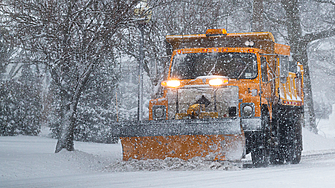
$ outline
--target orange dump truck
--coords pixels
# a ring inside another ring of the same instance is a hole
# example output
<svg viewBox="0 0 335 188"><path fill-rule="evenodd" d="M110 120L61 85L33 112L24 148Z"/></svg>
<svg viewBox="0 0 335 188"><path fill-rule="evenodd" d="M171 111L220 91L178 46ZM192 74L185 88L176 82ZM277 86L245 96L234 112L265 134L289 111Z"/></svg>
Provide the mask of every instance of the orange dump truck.
<svg viewBox="0 0 335 188"><path fill-rule="evenodd" d="M166 40L171 46L171 60L166 80L161 83L161 97L149 101L149 121L124 126L121 139L124 160L135 159L164 159L168 157L176 157L186 160L195 157L202 157L209 160L220 160L239 161L247 154L251 153L253 164L262 166L272 163L276 164L289 163L299 163L301 158L302 144L301 128L303 124L303 67L297 62L290 61L290 46L277 44L272 34L268 32L234 33L228 33L223 29L208 29L205 34L181 35L172 35L166 36Z"/></svg>

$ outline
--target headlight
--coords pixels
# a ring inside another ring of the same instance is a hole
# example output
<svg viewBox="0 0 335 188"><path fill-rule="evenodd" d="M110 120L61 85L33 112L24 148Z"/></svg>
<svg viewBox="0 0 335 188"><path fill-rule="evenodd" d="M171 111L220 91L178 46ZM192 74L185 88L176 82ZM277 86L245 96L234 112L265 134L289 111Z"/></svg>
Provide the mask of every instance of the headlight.
<svg viewBox="0 0 335 188"><path fill-rule="evenodd" d="M217 78L209 80L209 84L212 86L221 86L228 83L228 79L224 79Z"/></svg>
<svg viewBox="0 0 335 188"><path fill-rule="evenodd" d="M161 120L166 119L166 107L162 105L157 105L152 107L153 115L153 119L157 120Z"/></svg>
<svg viewBox="0 0 335 188"><path fill-rule="evenodd" d="M242 117L253 117L255 113L254 110L254 103L242 103L241 106L241 113Z"/></svg>
<svg viewBox="0 0 335 188"><path fill-rule="evenodd" d="M179 80L167 80L169 81L165 81L161 82L161 85L164 87L168 87L175 88L179 87L181 83L180 82Z"/></svg>
<svg viewBox="0 0 335 188"><path fill-rule="evenodd" d="M216 87L214 86L220 86L228 84L228 80L229 82L228 78L222 76L218 76L215 78L213 78L209 80L209 85Z"/></svg>

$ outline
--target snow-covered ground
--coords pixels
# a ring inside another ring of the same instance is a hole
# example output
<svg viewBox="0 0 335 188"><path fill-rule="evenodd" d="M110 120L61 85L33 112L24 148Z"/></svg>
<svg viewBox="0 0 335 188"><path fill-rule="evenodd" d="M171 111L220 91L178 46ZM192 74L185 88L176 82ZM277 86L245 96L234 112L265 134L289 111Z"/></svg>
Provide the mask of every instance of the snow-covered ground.
<svg viewBox="0 0 335 188"><path fill-rule="evenodd" d="M335 186L335 121L331 116L330 120L320 120L319 125L319 134L315 135L307 130L303 130L304 149L301 163L296 165L288 165L270 166L266 168L239 168L235 166L227 168L219 164L197 160L186 162L175 159L170 159L163 161L137 162L125 163L121 161L121 149L119 144L103 144L75 142L76 152L61 151L58 155L54 153L56 139L47 138L44 134L38 137L19 136L13 137L0 137L0 187L116 187L196 187L267 187L325 187L330 188Z"/></svg>

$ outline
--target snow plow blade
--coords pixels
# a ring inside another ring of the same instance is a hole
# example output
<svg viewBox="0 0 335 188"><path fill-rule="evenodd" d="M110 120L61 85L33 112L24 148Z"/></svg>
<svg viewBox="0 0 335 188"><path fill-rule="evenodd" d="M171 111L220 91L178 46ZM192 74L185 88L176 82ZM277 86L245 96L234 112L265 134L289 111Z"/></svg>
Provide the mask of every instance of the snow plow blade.
<svg viewBox="0 0 335 188"><path fill-rule="evenodd" d="M245 139L243 131L240 125L240 119L226 119L214 120L204 120L200 119L196 120L177 120L155 121L146 121L146 122L123 125L120 131L120 137L122 146L123 160L137 159L141 160L152 159L178 158L186 160L196 157L202 157L209 160L219 160L240 161L244 153Z"/></svg>

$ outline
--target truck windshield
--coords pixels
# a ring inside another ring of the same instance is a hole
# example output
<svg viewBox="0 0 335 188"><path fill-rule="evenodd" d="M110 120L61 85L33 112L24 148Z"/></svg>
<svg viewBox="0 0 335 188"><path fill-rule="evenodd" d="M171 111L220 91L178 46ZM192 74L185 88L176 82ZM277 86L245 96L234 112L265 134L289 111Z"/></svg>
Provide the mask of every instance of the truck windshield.
<svg viewBox="0 0 335 188"><path fill-rule="evenodd" d="M189 53L185 54L178 54L174 56L173 61L171 72L171 77L181 79L194 79L200 76L218 75L222 76L226 76L233 79L253 79L257 77L257 59L255 54L249 53Z"/></svg>

